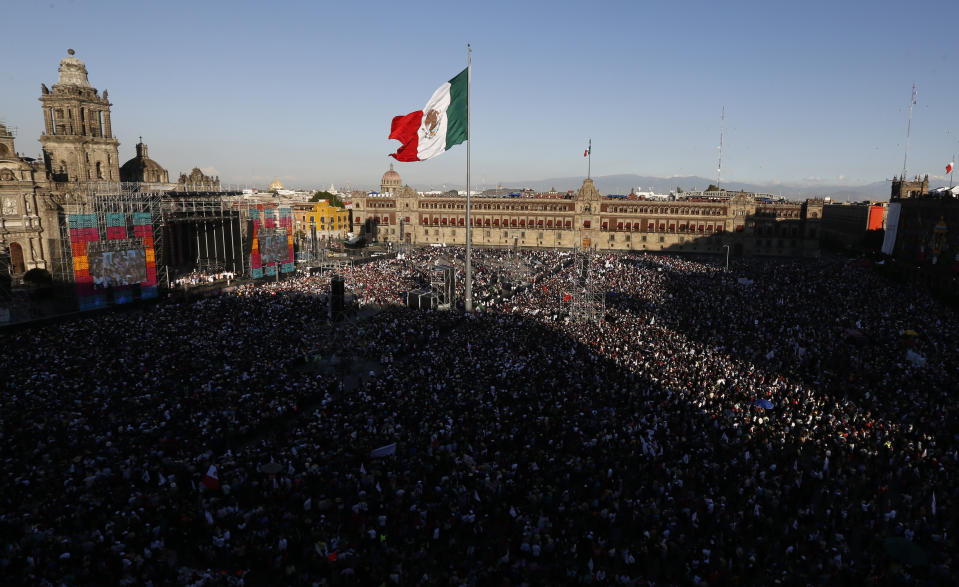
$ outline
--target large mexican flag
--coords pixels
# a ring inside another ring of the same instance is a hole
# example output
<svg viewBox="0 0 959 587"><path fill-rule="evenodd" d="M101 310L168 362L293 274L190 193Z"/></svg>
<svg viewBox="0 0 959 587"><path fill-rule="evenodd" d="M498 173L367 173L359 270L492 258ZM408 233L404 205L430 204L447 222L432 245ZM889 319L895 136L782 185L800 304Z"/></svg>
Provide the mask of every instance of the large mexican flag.
<svg viewBox="0 0 959 587"><path fill-rule="evenodd" d="M469 68L467 68L436 90L423 109L403 116L393 117L389 138L401 141L403 145L391 156L400 161L416 161L429 159L468 139L467 132Z"/></svg>

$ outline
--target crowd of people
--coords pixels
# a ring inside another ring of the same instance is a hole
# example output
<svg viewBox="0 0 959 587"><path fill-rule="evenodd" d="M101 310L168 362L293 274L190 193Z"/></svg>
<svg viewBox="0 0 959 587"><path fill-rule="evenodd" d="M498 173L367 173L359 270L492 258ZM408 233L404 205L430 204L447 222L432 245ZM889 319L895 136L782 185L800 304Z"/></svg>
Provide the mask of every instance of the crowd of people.
<svg viewBox="0 0 959 587"><path fill-rule="evenodd" d="M579 263L569 251L473 251L475 312L404 309L403 292L427 285L430 263L463 265L463 249L425 249L343 270L354 303L369 310L364 319L330 324L324 320L329 273L241 286L214 298L165 300L149 307L3 333L0 415L0 575L28 584L356 585L955 584L959 426L955 398L959 323L955 311L848 260L737 260L728 271L716 261L643 254L593 254ZM579 290L603 292L591 321L570 305L583 302Z"/></svg>
<svg viewBox="0 0 959 587"><path fill-rule="evenodd" d="M188 288L201 285L206 285L218 282L225 282L228 284L235 280L236 276L235 272L226 270L221 268L206 270L195 270L178 277L172 280L172 286L175 288Z"/></svg>

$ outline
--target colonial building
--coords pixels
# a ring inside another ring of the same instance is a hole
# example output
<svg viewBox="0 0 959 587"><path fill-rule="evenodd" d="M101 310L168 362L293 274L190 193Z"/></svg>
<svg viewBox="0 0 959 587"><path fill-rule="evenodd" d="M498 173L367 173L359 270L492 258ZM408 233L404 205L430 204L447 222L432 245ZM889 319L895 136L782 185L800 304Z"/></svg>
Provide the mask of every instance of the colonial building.
<svg viewBox="0 0 959 587"><path fill-rule="evenodd" d="M333 239L342 239L350 231L349 210L331 205L327 200L321 200L317 202L293 204L292 208L294 227L294 234L302 249L311 248L312 243L323 247Z"/></svg>
<svg viewBox="0 0 959 587"><path fill-rule="evenodd" d="M14 134L0 123L0 249L7 258L8 271L18 277L31 268L45 268L48 259L42 237L42 224L40 216L41 194L43 173L37 164L20 157L15 149Z"/></svg>
<svg viewBox="0 0 959 587"><path fill-rule="evenodd" d="M959 272L959 218L959 200L948 190L928 192L928 175L921 180L917 178L913 183L894 178L890 200L890 207L896 216L895 232L890 237L894 243L892 253L897 260L927 266L927 270L940 269Z"/></svg>
<svg viewBox="0 0 959 587"><path fill-rule="evenodd" d="M529 197L472 197L471 205L472 242L477 245L563 248L584 247L602 250L637 250L714 253L723 252L728 245L733 254L812 257L819 255L819 227L823 204L821 199L810 199L803 202L762 202L747 193L728 194L723 198L658 201L608 197L600 194L591 179L586 179L576 194L535 194ZM464 244L466 240L466 198L457 195L425 196L408 187L396 188L401 179L392 167L383 178L383 186L389 178L392 191L353 198L353 230L383 242Z"/></svg>
<svg viewBox="0 0 959 587"><path fill-rule="evenodd" d="M66 239L66 216L85 210L90 192L118 189L120 181L150 184L155 191L220 191L219 177L208 177L196 168L188 175L182 174L177 184L169 184L169 174L161 165L149 158L146 144L141 141L136 147L136 156L125 163L121 172L118 153L119 142L112 133L111 106L106 89L101 93L89 83L87 68L71 49L59 63L59 80L50 88L41 83L41 97L44 126L39 140L42 146L42 162L19 156L14 147L14 133L0 124L0 255L4 256L9 273L16 279L31 268L45 268L52 271L55 278L71 279L70 243Z"/></svg>
<svg viewBox="0 0 959 587"><path fill-rule="evenodd" d="M825 246L853 247L867 245L866 240L871 231L880 231L884 229L887 206L884 202L871 203L867 202L856 203L846 202L842 203L828 203L823 207L822 222L822 239Z"/></svg>
<svg viewBox="0 0 959 587"><path fill-rule="evenodd" d="M220 181L218 176L208 176L195 166L189 175L181 173L176 186L176 191L220 191Z"/></svg>
<svg viewBox="0 0 959 587"><path fill-rule="evenodd" d="M923 197L929 192L929 178L927 173L923 178L917 176L910 180L903 175L893 178L891 186L891 194L890 198L892 201Z"/></svg>

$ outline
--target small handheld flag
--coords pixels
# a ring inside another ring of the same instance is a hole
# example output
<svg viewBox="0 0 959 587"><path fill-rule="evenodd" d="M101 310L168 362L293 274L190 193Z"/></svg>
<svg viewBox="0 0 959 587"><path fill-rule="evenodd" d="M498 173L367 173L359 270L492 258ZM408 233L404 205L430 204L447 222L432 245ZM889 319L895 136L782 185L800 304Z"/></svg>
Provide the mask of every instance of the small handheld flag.
<svg viewBox="0 0 959 587"><path fill-rule="evenodd" d="M210 466L206 474L202 480L203 485L212 490L218 490L220 487L220 482L218 478L217 469L214 465L210 465Z"/></svg>

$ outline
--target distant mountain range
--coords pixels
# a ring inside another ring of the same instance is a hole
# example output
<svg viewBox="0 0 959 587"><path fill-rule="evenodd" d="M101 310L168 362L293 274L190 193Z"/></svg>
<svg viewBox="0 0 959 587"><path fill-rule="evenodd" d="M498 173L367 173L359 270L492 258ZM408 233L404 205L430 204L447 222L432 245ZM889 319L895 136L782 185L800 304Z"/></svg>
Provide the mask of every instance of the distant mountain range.
<svg viewBox="0 0 959 587"><path fill-rule="evenodd" d="M889 200L890 184L886 180L858 186L840 185L784 183L769 184L734 182L723 182L722 186L725 190L773 194L796 200L811 197L823 197L828 196L837 201ZM661 194L667 194L678 187L685 191L703 190L716 180L697 176L688 176L667 178L629 174L592 177L597 188L603 194L629 194L634 188L638 191L651 191ZM516 182L511 183L502 187L519 189L530 188L536 191L547 191L554 188L561 192L571 189L577 190L583 183L583 177L562 177ZM494 186L478 186L473 189L486 189Z"/></svg>

